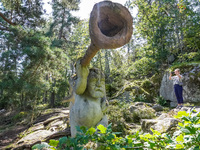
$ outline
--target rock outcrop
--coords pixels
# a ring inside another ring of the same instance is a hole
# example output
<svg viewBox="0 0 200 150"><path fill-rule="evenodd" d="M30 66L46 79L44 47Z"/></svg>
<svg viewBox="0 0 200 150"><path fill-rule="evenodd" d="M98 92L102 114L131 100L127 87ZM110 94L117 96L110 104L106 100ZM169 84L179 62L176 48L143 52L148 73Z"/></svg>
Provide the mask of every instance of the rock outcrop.
<svg viewBox="0 0 200 150"><path fill-rule="evenodd" d="M154 119L142 119L141 122L141 128L143 132L148 133L152 133L151 129L159 131L161 133L171 132L175 131L179 121L181 120L179 120L174 118L174 114L175 115L180 111L186 111L188 113L196 113L192 111L193 109L193 107L183 107L180 109L172 109L170 112L166 113L162 113L158 118ZM200 108L195 108L196 112L200 112Z"/></svg>
<svg viewBox="0 0 200 150"><path fill-rule="evenodd" d="M178 119L170 118L165 118L161 120L157 119L143 119L141 122L141 127L144 132L151 132L150 128L151 130L151 128L160 132L161 133L168 132L172 130L172 128L176 127L179 121Z"/></svg>
<svg viewBox="0 0 200 150"><path fill-rule="evenodd" d="M183 82L184 83L183 88L183 95L184 103L188 102L191 103L200 103L200 65L191 65L184 68L179 68L181 69L181 73L183 76L184 77ZM169 80L169 72L166 72L163 77L162 80L160 90L160 95L165 99L170 101L170 106L172 107L176 107L177 105L177 101L175 95L172 81Z"/></svg>
<svg viewBox="0 0 200 150"><path fill-rule="evenodd" d="M33 124L33 125L26 130L20 133L21 138L18 138L15 143L11 145L12 146L7 149L18 150L30 150L32 146L43 141L47 141L51 139L59 138L65 136L70 136L70 131L68 117L69 119L69 108L65 108L61 109L62 108L58 109L50 109L39 117Z"/></svg>

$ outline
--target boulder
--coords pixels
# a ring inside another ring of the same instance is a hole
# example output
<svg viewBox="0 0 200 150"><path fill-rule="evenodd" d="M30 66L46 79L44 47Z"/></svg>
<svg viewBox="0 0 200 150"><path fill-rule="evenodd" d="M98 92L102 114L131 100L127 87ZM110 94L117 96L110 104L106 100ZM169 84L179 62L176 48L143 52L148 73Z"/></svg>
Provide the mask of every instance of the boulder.
<svg viewBox="0 0 200 150"><path fill-rule="evenodd" d="M183 81L184 85L183 86L183 95L184 103L188 102L191 103L200 103L200 65L190 65L192 66L187 66L187 70L183 68L180 68L182 74L184 78ZM163 77L162 80L160 90L160 95L165 99L170 101L170 105L171 107L175 107L177 106L177 102L176 97L174 92L173 83L169 78L170 73L168 72L166 72Z"/></svg>
<svg viewBox="0 0 200 150"><path fill-rule="evenodd" d="M161 105L157 104L152 107L155 111L159 112L157 111L163 111L163 107Z"/></svg>
<svg viewBox="0 0 200 150"><path fill-rule="evenodd" d="M173 127L176 127L179 121L178 119L170 118L165 118L161 120L155 119L142 119L141 122L141 127L144 133L145 132L151 132L150 128L151 130L151 128L160 132L161 133L170 132L168 131L172 130Z"/></svg>
<svg viewBox="0 0 200 150"><path fill-rule="evenodd" d="M196 113L200 112L200 107L197 107L195 108L196 112L193 111L194 107L190 106L186 106L188 107L183 107L180 109L176 109L176 108L171 110L170 112L166 113L162 113L158 118L154 119L141 119L141 128L143 132L153 133L151 132L151 128L160 132L161 133L171 132L175 130L177 126L179 121L180 121L179 119L175 119L174 116L175 114L176 116L179 111L186 111L188 113L192 113L192 115Z"/></svg>
<svg viewBox="0 0 200 150"><path fill-rule="evenodd" d="M130 106L129 109L129 110L131 114L132 115L128 115L132 117L132 119L130 119L134 122L137 122L142 119L150 119L155 117L155 110L150 107L149 107L143 104L146 104L142 102L139 102L135 103L136 104Z"/></svg>

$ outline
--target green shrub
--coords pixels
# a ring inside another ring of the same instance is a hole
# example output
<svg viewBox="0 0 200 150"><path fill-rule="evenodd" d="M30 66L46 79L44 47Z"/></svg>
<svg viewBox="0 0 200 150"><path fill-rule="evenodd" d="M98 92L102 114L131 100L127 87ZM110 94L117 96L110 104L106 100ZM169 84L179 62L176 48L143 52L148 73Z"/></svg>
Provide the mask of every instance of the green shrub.
<svg viewBox="0 0 200 150"><path fill-rule="evenodd" d="M61 138L58 140L50 140L49 146L45 145L45 147L48 147L53 150L62 150L66 149L66 150L70 149L79 150L93 149L102 150L115 150L136 149L140 150L147 149L157 150L166 149L170 150L177 149L184 150L182 149L196 150L200 149L200 113L187 113L184 111L179 111L176 117L178 119L180 119L178 130L174 132L172 136L166 133L161 134L161 133L155 130L151 129L153 134L145 133L146 134L141 134L137 132L131 135L124 137L116 136L120 133L116 132L112 132L111 123L107 128L102 125L98 125L97 129L93 128L88 129L84 127L77 127L78 134L77 134L76 138L66 137ZM87 144L94 143L90 145L96 145L96 147L91 147ZM36 149L36 146L33 146L32 149ZM37 144L37 148L41 146Z"/></svg>
<svg viewBox="0 0 200 150"><path fill-rule="evenodd" d="M200 60L200 53L198 52L192 52L188 53L182 54L178 56L179 62L187 62L196 61Z"/></svg>
<svg viewBox="0 0 200 150"><path fill-rule="evenodd" d="M126 116L127 116L125 119L124 116L126 110L127 112L127 109L122 108L123 106L119 104L117 105L109 105L108 111L107 112L109 120L109 124L110 123L112 124L112 128L114 132L122 132L120 133L124 134L126 133L125 120L127 118L128 118L128 114L126 112Z"/></svg>
<svg viewBox="0 0 200 150"><path fill-rule="evenodd" d="M20 112L17 114L12 118L14 122L15 121L19 121L27 116L29 114L26 112L22 112L24 111Z"/></svg>
<svg viewBox="0 0 200 150"><path fill-rule="evenodd" d="M155 102L158 104L160 104L162 106L166 106L167 102L162 96L159 96L155 98Z"/></svg>
<svg viewBox="0 0 200 150"><path fill-rule="evenodd" d="M155 117L155 110L150 107L141 107L143 108L136 109L136 110L132 112L132 118L133 122L138 123L136 122L140 122L141 119L151 119Z"/></svg>
<svg viewBox="0 0 200 150"><path fill-rule="evenodd" d="M151 58L144 57L140 59L133 63L133 65L131 65L128 69L126 77L127 75L127 77L130 76L137 78L143 78L147 76L152 76L156 71L156 62L155 60Z"/></svg>
<svg viewBox="0 0 200 150"><path fill-rule="evenodd" d="M146 100L146 95L144 94L138 94L140 95L136 95L134 101L135 102L148 102L147 98Z"/></svg>

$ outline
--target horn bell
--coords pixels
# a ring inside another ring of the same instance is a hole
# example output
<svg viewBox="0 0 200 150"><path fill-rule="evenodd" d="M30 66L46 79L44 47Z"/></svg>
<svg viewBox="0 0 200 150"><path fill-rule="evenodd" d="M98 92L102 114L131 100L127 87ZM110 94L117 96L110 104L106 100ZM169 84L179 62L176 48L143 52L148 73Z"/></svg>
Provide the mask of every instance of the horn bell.
<svg viewBox="0 0 200 150"><path fill-rule="evenodd" d="M90 33L91 43L100 49L113 49L118 48L128 43L132 35L133 29L133 19L130 13L127 8L122 5L118 3L113 3L110 1L103 1L94 5L93 9L90 15L89 28Z"/></svg>

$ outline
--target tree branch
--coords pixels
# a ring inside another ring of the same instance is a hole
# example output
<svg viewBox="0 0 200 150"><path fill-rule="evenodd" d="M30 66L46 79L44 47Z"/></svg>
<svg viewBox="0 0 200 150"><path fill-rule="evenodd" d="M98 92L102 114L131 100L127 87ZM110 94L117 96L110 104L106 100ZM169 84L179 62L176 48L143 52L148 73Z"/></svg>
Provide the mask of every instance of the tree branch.
<svg viewBox="0 0 200 150"><path fill-rule="evenodd" d="M3 15L4 14L0 12L0 17L2 17L5 21L11 25L14 25L15 27L16 23L14 23Z"/></svg>

